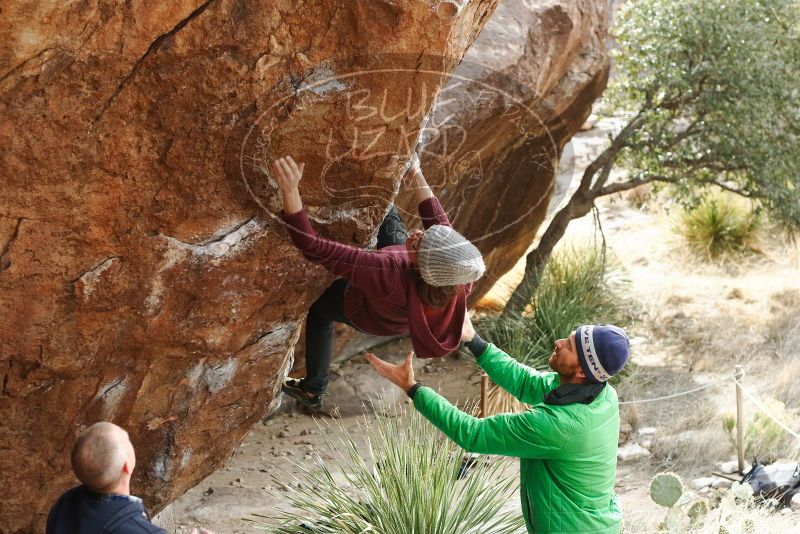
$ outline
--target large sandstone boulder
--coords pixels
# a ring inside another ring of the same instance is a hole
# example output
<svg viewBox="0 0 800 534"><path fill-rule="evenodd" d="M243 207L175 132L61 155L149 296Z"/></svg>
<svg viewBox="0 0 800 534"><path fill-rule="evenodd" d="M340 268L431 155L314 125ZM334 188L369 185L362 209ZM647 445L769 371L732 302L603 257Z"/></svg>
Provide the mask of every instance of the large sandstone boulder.
<svg viewBox="0 0 800 534"><path fill-rule="evenodd" d="M563 194L571 178L570 160L566 158L568 169L561 168L561 184L556 184L556 172L564 147L590 114L592 104L606 87L609 65L605 48L608 26L608 2L594 0L506 0L498 6L438 97L436 106L422 133L422 168L457 229L476 243L483 253L488 272L475 288L471 300L474 304L525 254L547 213L553 193ZM343 326L336 328L335 351L340 356L348 356L377 341ZM401 190L397 202L409 227L420 227L413 195ZM302 342L296 367L302 375Z"/></svg>
<svg viewBox="0 0 800 534"><path fill-rule="evenodd" d="M402 169L434 98L495 7L496 0L349 0L345 2L273 0L27 2L12 0L0 7L0 377L0 532L41 530L46 512L59 493L73 483L68 452L80 429L98 420L112 420L129 430L139 458L132 487L155 512L224 463L245 434L274 404L278 382L289 364L303 314L331 280L324 270L301 260L276 216L280 201L264 170L271 157L288 153L307 162L303 194L321 233L361 246L367 243L397 191Z"/></svg>
<svg viewBox="0 0 800 534"><path fill-rule="evenodd" d="M423 132L422 164L429 182L441 200L455 227L479 247L486 263L488 273L476 286L471 299L474 303L523 256L547 214L548 202L555 189L555 174L564 147L589 116L592 105L606 87L609 63L605 48L608 26L608 2L595 0L516 0L502 2L490 19L439 96L435 109ZM401 195L398 203L404 207L404 216L416 216L414 203L410 195Z"/></svg>

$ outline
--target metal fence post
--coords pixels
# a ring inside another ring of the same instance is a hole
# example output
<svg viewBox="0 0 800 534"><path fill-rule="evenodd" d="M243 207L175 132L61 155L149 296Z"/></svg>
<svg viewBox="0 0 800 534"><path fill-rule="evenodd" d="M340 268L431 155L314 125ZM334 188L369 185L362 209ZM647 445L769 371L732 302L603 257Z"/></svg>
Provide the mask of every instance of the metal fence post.
<svg viewBox="0 0 800 534"><path fill-rule="evenodd" d="M737 447L738 465L739 475L744 474L744 419L743 410L742 391L738 381L741 381L744 375L744 370L741 365L737 365L735 369L736 387L736 399L737 421Z"/></svg>

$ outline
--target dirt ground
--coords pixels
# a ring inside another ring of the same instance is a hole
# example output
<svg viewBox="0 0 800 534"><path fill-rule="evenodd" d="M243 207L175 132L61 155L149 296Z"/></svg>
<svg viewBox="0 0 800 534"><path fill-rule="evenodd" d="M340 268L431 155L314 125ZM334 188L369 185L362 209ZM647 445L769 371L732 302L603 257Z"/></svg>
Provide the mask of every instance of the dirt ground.
<svg viewBox="0 0 800 534"><path fill-rule="evenodd" d="M800 343L800 258L797 247L767 232L762 239L762 253L710 265L691 258L672 228L677 207L652 199L643 210L629 198L603 199L599 207L608 250L622 266L631 300L631 334L636 370L617 388L623 401L668 395L718 381L716 385L694 394L656 402L622 407L622 419L636 427L656 427L651 457L619 464L616 489L622 504L628 532L647 532L664 517L664 511L648 498L649 481L656 472L669 469L678 472L686 482L696 477L709 475L720 461L730 460L735 451L722 430L721 417L735 408L734 385L728 377L737 362L747 368L746 383L757 394L767 399L787 362L800 360L800 353L786 354ZM287 500L276 479L289 483L297 472L296 462L310 461L318 443L318 422L287 407L254 428L224 468L212 474L172 505L178 532L188 532L192 526L204 526L218 533L257 532L257 528L241 519L255 513L271 516ZM356 433L365 400L383 390L398 403L406 401L377 376L359 355L336 366L329 401L340 406L342 427ZM416 362L418 378L453 401L474 400L479 394L479 380L470 361L453 357L441 360ZM566 241L580 243L595 239L594 223L589 217L571 224ZM375 348L378 355L399 361L410 347L406 339ZM576 150L584 158L602 132L592 131L576 139ZM756 407L746 402L745 410L752 414ZM515 496L509 506L519 506Z"/></svg>

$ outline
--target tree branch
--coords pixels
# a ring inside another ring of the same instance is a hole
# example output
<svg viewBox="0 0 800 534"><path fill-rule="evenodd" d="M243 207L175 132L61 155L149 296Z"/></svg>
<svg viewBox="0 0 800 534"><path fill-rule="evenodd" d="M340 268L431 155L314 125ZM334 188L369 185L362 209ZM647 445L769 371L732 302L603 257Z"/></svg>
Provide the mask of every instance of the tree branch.
<svg viewBox="0 0 800 534"><path fill-rule="evenodd" d="M703 184L709 185L713 185L722 189L741 196L747 198L753 198L752 194L742 189L739 189L716 180L712 180L699 180L698 183Z"/></svg>
<svg viewBox="0 0 800 534"><path fill-rule="evenodd" d="M696 134L701 133L701 129L694 129L703 119L706 113L702 113L683 131L675 135L674 139L663 147L667 149L675 146L684 140Z"/></svg>
<svg viewBox="0 0 800 534"><path fill-rule="evenodd" d="M675 184L679 182L679 179L663 175L649 175L642 178L621 182L612 183L598 190L593 190L597 197L604 196L628 190L652 182L661 182ZM735 194L748 198L754 198L751 193L719 181L719 180L708 179L706 180L697 180L697 183L703 185L712 185Z"/></svg>
<svg viewBox="0 0 800 534"><path fill-rule="evenodd" d="M650 175L645 177L624 182L618 182L610 184L596 191L596 197L604 196L627 190L649 183L656 181L670 183L678 183L677 179L661 175Z"/></svg>
<svg viewBox="0 0 800 534"><path fill-rule="evenodd" d="M621 150L627 146L627 141L629 137L643 126L646 113L650 109L646 106L641 108L635 117L611 140L611 144L593 161L588 165L584 172L580 183L577 192L584 192L593 189L597 189L598 183L601 187L610 173L617 155ZM596 183L592 184L592 180L599 171L602 174Z"/></svg>
<svg viewBox="0 0 800 534"><path fill-rule="evenodd" d="M691 90L685 94L681 92L677 96L662 100L660 104L656 107L669 111L674 111L679 109L685 105L697 100L703 93L703 87L708 79L709 75L704 75L699 81L697 90Z"/></svg>
<svg viewBox="0 0 800 534"><path fill-rule="evenodd" d="M684 159L676 161L660 163L665 167L672 169L679 169L683 167L687 167L691 169L706 169L718 172L731 172L747 170L749 168L745 165L728 165L703 157L704 158L692 159Z"/></svg>
<svg viewBox="0 0 800 534"><path fill-rule="evenodd" d="M597 196L597 191L601 189L606 182L609 176L614 164L615 159L609 159L603 167L598 178L592 187L591 190L594 196Z"/></svg>

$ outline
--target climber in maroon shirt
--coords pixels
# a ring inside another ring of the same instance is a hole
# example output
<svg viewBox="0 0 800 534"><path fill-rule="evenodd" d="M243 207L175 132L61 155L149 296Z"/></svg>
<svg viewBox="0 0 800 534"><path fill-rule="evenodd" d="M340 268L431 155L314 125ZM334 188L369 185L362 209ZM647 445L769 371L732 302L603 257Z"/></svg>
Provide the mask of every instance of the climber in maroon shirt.
<svg viewBox="0 0 800 534"><path fill-rule="evenodd" d="M303 206L298 187L304 167L289 156L273 161L272 171L282 193L283 217L292 240L307 259L320 264L339 277L310 308L306 321L306 377L301 380L286 378L281 390L313 411L325 413L321 398L327 387L332 348L334 322L343 323L365 333L381 336L409 335L417 357L428 358L445 356L459 346L463 320L472 283L481 277L485 269L481 255L477 248L452 228L444 211L425 180L415 155L409 173L415 182L419 212L425 231L417 230L408 236L395 207L391 207L378 232L377 252L366 251L320 237L312 227Z"/></svg>

